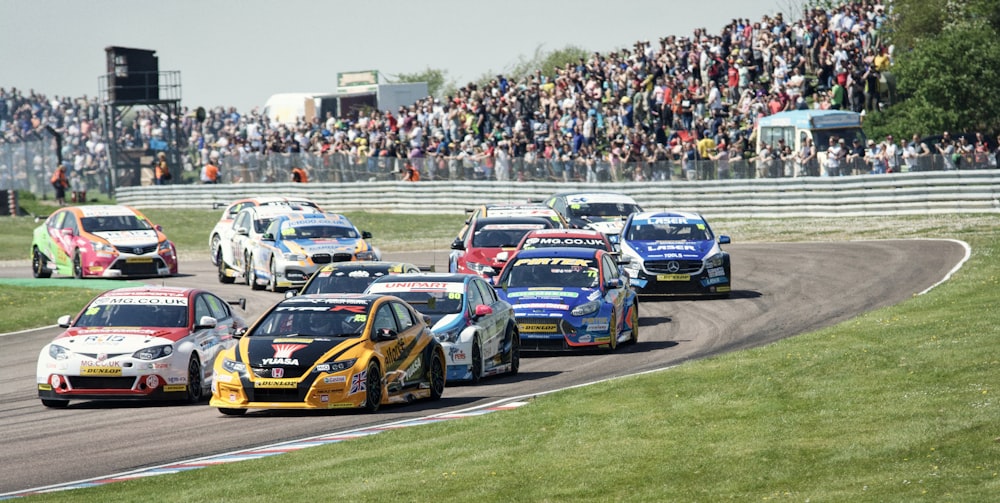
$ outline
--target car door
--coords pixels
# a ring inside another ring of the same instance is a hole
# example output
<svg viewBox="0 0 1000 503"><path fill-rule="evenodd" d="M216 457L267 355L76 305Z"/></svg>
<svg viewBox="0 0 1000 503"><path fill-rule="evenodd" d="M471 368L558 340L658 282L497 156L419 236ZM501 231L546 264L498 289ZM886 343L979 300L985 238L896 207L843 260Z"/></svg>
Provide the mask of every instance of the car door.
<svg viewBox="0 0 1000 503"><path fill-rule="evenodd" d="M621 282L621 277L619 269L617 265L611 256L602 253L600 256L602 282L601 287L603 291L604 301L612 305L615 316L616 323L620 324L623 322L624 310L624 306L627 293L623 281L621 287L606 287L610 283Z"/></svg>
<svg viewBox="0 0 1000 503"><path fill-rule="evenodd" d="M228 243L228 253L224 252L224 259L227 264L238 270L242 270L243 264L243 256L242 254L248 234L252 229L252 215L250 211L241 211L234 220L230 228L223 237L223 243Z"/></svg>
<svg viewBox="0 0 1000 503"><path fill-rule="evenodd" d="M506 326L506 314L493 288L480 278L475 278L469 283L467 297L469 301L470 312L474 313L477 305L487 305L494 311L488 315L480 317L476 322L480 329L480 341L485 368L490 368L500 363L499 355L502 351Z"/></svg>
<svg viewBox="0 0 1000 503"><path fill-rule="evenodd" d="M72 212L67 210L62 212L56 223L58 227L55 232L57 238L53 241L54 245L53 253L57 264L69 267L72 263L73 257L76 252L76 241L80 234L81 229L76 217Z"/></svg>
<svg viewBox="0 0 1000 503"><path fill-rule="evenodd" d="M381 354L385 363L384 376L386 387L390 394L395 394L400 392L408 386L412 376L408 376L408 371L412 372L409 368L420 355L413 354L416 336L419 332L419 327L408 313L406 306L394 301L386 301L377 306L374 315L372 326L372 335L377 353ZM396 334L390 339L381 339L378 334L388 333ZM396 316L399 310L401 315ZM413 385L418 384L414 381Z"/></svg>

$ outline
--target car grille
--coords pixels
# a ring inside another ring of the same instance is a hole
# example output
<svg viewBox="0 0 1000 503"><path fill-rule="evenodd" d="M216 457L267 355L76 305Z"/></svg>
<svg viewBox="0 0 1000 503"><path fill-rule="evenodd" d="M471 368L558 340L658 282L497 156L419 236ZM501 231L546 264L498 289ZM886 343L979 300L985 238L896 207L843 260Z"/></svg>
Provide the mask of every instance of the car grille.
<svg viewBox="0 0 1000 503"><path fill-rule="evenodd" d="M135 382L135 377L117 377L95 376L69 376L68 379L71 387L75 390L98 389L113 389L128 390L132 389Z"/></svg>
<svg viewBox="0 0 1000 503"><path fill-rule="evenodd" d="M325 264L333 262L347 262L353 260L353 254L349 253L335 253L333 254L323 253L312 255L312 259L315 264Z"/></svg>
<svg viewBox="0 0 1000 503"><path fill-rule="evenodd" d="M261 388L253 390L253 401L264 402L300 402L305 400L300 395L298 389L281 389Z"/></svg>
<svg viewBox="0 0 1000 503"><path fill-rule="evenodd" d="M536 333L542 333L554 336L562 337L566 334L575 334L575 329L570 323L563 319L559 318L546 318L518 317L516 321L521 332ZM532 327L538 327L551 326L555 324L555 331L548 330L542 331L543 330L532 329Z"/></svg>
<svg viewBox="0 0 1000 503"><path fill-rule="evenodd" d="M695 274L701 270L703 264L701 260L664 260L662 261L645 261L643 265L648 272L658 274ZM676 263L679 268L675 271L671 270L670 263Z"/></svg>
<svg viewBox="0 0 1000 503"><path fill-rule="evenodd" d="M273 367L253 367L252 369L255 376L261 378L297 378L302 376L303 374L312 369L305 367L280 367L282 372L282 376L274 376Z"/></svg>
<svg viewBox="0 0 1000 503"><path fill-rule="evenodd" d="M158 274L158 268L165 268L166 266L160 258L155 258L149 262L138 262L130 263L124 260L118 260L111 267L111 269L119 270L123 276L146 276Z"/></svg>
<svg viewBox="0 0 1000 503"><path fill-rule="evenodd" d="M155 243L150 245L132 246L116 246L116 249L121 253L131 254L138 255L142 255L152 253L157 250L158 244Z"/></svg>

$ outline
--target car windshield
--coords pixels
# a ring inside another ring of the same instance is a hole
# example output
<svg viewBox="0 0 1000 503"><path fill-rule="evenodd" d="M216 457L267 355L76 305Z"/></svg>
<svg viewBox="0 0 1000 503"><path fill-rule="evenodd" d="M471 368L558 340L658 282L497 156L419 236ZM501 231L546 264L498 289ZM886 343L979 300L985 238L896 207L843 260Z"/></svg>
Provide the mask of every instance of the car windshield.
<svg viewBox="0 0 1000 503"><path fill-rule="evenodd" d="M516 247L524 236L532 229L530 228L495 228L487 226L476 231L473 236L472 241L472 246L479 248L489 248Z"/></svg>
<svg viewBox="0 0 1000 503"><path fill-rule="evenodd" d="M626 234L626 239L636 241L702 241L710 239L707 228L704 223L640 223L629 228Z"/></svg>
<svg viewBox="0 0 1000 503"><path fill-rule="evenodd" d="M74 327L153 327L174 328L185 327L188 323L188 306L180 305L159 306L153 305L119 305L111 304L99 305L91 304L77 320Z"/></svg>
<svg viewBox="0 0 1000 503"><path fill-rule="evenodd" d="M283 226L281 230L282 239L322 239L345 238L357 238L358 234L353 228L329 225L315 225L311 226L297 226L293 227L287 226Z"/></svg>
<svg viewBox="0 0 1000 503"><path fill-rule="evenodd" d="M280 307L267 314L265 318L259 322L250 336L289 336L294 335L305 336L361 337L367 318L366 314L347 311L302 311L295 308L285 310Z"/></svg>
<svg viewBox="0 0 1000 503"><path fill-rule="evenodd" d="M624 218L633 213L641 211L637 205L626 203L616 203L609 202L605 203L590 203L571 206L568 211L570 216L579 218L588 217L602 219Z"/></svg>
<svg viewBox="0 0 1000 503"><path fill-rule="evenodd" d="M420 292L392 292L391 294L399 297L410 304L420 312L429 316L457 313L461 311L463 304L463 295L459 293L440 291Z"/></svg>
<svg viewBox="0 0 1000 503"><path fill-rule="evenodd" d="M598 268L591 263L586 265L580 264L573 264L569 265L550 262L546 264L531 263L517 264L511 269L506 281L506 286L516 288L543 287L560 287L593 288L598 286Z"/></svg>
<svg viewBox="0 0 1000 503"><path fill-rule="evenodd" d="M84 230L91 233L97 232L118 231L148 230L152 228L148 222L134 215L108 215L102 216L83 217L81 221Z"/></svg>
<svg viewBox="0 0 1000 503"><path fill-rule="evenodd" d="M327 293L362 293L367 289L371 282L380 277L379 275L366 274L362 275L348 274L338 274L328 275L321 273L311 280L306 286L302 294Z"/></svg>

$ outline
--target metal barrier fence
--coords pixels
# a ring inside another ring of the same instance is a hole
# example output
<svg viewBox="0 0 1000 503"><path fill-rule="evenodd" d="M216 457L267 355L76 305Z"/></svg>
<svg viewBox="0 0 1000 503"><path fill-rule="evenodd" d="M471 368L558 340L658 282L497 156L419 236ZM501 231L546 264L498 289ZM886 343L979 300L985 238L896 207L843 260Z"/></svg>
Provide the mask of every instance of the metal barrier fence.
<svg viewBox="0 0 1000 503"><path fill-rule="evenodd" d="M817 165L802 166L792 161L773 160L765 164L741 159L729 161L700 160L691 164L689 169L679 160L614 164L603 160L530 160L523 158L513 158L505 165L494 160L488 163L473 159L449 157L412 158L424 181L443 180L479 180L557 182L635 182L681 180L710 180L772 178L787 178L801 176L819 176L823 174ZM406 160L392 157L359 157L343 153L323 154L252 154L237 157L226 157L220 163L220 183L269 183L290 181L292 167L300 167L307 171L310 181L337 183L399 180ZM936 154L919 157L912 168L901 162L897 163L901 172L920 171L944 171L950 169L984 169L997 167L992 155L979 158L970 155L955 164ZM857 175L871 173L874 167L859 159L841 167L841 175ZM192 183L197 180L192 173L185 178Z"/></svg>
<svg viewBox="0 0 1000 503"><path fill-rule="evenodd" d="M55 137L44 131L30 133L37 138L32 141L0 144L0 189L9 189L27 191L40 197L54 195L54 188L50 185L49 181L59 161Z"/></svg>
<svg viewBox="0 0 1000 503"><path fill-rule="evenodd" d="M289 196L310 198L329 211L363 211L420 214L459 214L482 203L539 200L559 191L613 191L630 195L647 210L668 208L701 212L710 217L791 217L977 213L1000 213L1000 169L936 171L876 175L701 181L670 181L585 183L581 182L491 181L459 180L410 183L399 181L320 183L245 183L127 187L117 191L117 202L143 208L211 208L213 203L228 203L236 199L261 196Z"/></svg>

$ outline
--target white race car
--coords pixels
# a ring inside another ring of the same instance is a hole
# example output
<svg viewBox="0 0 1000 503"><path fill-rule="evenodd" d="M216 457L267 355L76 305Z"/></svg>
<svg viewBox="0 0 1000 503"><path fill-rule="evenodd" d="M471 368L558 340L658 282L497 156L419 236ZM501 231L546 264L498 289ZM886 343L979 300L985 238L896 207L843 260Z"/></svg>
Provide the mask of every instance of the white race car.
<svg viewBox="0 0 1000 503"><path fill-rule="evenodd" d="M291 206L310 211L322 211L316 203L306 198L271 196L267 197L258 197L239 199L227 204L223 203L214 203L212 209L225 208L210 234L209 241L210 255L213 265L218 265L218 252L223 236L232 226L234 220L242 209L261 206Z"/></svg>
<svg viewBox="0 0 1000 503"><path fill-rule="evenodd" d="M37 367L37 388L42 404L48 407L66 407L70 400L175 399L198 403L209 392L215 357L224 349L235 345L234 332L247 327L245 320L231 308L230 303L207 291L187 288L143 286L116 289L99 294L71 321L69 314L60 318L57 323L66 330L40 351Z"/></svg>

